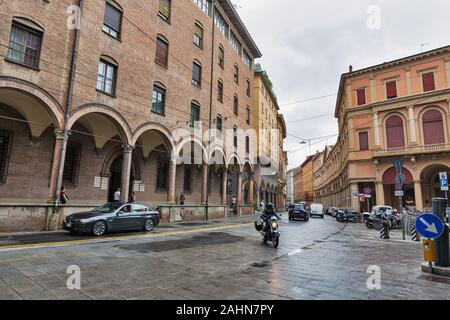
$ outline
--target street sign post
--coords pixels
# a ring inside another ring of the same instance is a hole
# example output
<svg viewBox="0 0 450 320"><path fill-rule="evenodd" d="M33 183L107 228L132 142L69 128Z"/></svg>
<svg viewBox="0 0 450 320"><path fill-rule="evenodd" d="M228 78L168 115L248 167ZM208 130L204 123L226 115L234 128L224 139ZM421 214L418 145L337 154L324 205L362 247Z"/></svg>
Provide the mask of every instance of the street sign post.
<svg viewBox="0 0 450 320"><path fill-rule="evenodd" d="M444 230L444 225L442 221L439 217L432 214L421 214L416 220L416 229L424 238L433 239L439 238L442 234Z"/></svg>
<svg viewBox="0 0 450 320"><path fill-rule="evenodd" d="M448 176L447 172L441 172L439 173L440 185L441 191L445 191L445 198L449 199L448 198L447 191L449 191L449 187Z"/></svg>
<svg viewBox="0 0 450 320"><path fill-rule="evenodd" d="M402 167L404 163L404 159L402 158L397 158L393 160L393 165L396 171L396 175L395 180L396 184L402 186L401 192L396 190L394 195L399 197L400 211L403 215L403 198L404 194L403 190L403 186L406 182L406 178L404 174L403 175ZM406 240L405 223L404 219L402 217L402 236L403 240Z"/></svg>

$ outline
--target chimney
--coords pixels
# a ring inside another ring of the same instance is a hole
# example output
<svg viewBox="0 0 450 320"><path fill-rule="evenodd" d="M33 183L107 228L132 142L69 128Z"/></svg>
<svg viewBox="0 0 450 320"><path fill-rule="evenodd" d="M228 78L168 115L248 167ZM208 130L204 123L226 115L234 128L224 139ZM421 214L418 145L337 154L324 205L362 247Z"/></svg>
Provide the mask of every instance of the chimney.
<svg viewBox="0 0 450 320"><path fill-rule="evenodd" d="M349 67L349 71L350 73L353 72L353 67L351 64Z"/></svg>

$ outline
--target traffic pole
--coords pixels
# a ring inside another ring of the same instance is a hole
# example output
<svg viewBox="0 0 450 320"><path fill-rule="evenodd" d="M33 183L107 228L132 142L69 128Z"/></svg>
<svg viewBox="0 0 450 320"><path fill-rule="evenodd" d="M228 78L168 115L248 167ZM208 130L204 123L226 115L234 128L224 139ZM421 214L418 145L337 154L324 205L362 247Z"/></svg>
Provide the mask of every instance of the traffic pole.
<svg viewBox="0 0 450 320"><path fill-rule="evenodd" d="M436 239L435 245L436 259L436 266L449 267L450 265L450 261L449 238L449 230L448 226L444 222L444 229L443 233L440 237ZM432 201L433 211L433 215L437 216L443 221L445 221L446 208L448 200L443 198L433 198Z"/></svg>
<svg viewBox="0 0 450 320"><path fill-rule="evenodd" d="M402 228L402 236L403 240L406 240L405 222L403 211L403 200L401 196L399 197L400 207L400 212L402 219L401 218Z"/></svg>

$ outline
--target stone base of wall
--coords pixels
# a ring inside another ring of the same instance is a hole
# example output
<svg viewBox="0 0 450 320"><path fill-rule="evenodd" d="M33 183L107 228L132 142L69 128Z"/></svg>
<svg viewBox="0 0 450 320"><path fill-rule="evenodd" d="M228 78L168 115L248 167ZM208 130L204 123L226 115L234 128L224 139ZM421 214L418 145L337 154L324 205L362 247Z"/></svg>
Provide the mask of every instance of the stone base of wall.
<svg viewBox="0 0 450 320"><path fill-rule="evenodd" d="M229 207L221 205L211 205L206 208L206 206L189 206L169 205L164 206L160 206L156 209L161 213L161 223L180 222L199 221L203 221L226 218L231 216ZM253 214L253 208L250 206L242 206L238 208L238 216L249 215Z"/></svg>

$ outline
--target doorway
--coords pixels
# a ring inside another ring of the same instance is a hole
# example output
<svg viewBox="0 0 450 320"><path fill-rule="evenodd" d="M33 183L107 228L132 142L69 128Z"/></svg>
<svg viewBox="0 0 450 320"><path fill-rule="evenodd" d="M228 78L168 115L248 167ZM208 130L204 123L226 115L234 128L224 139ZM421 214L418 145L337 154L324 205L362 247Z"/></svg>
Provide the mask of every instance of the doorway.
<svg viewBox="0 0 450 320"><path fill-rule="evenodd" d="M123 158L122 156L118 156L112 163L110 169L110 177L108 195L107 201L109 202L113 202L114 200L114 194L122 185L122 176ZM133 168L131 168L130 182L129 187L129 193L130 195L133 190L133 179L134 181L133 172Z"/></svg>

